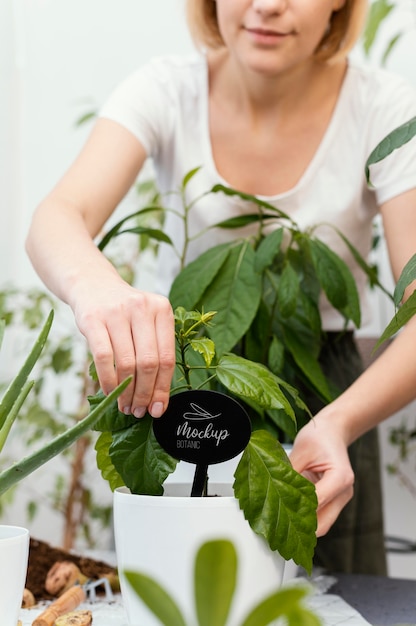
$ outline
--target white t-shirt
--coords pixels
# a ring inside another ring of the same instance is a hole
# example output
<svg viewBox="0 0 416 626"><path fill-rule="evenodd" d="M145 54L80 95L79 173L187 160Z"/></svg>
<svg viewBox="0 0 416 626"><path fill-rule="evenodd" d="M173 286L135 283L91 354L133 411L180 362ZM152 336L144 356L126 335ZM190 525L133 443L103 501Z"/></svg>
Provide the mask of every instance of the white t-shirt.
<svg viewBox="0 0 416 626"><path fill-rule="evenodd" d="M291 216L303 230L326 222L335 225L366 258L371 247L372 222L380 204L416 186L416 138L371 169L372 188L367 185L365 178L365 163L373 148L392 130L416 115L416 90L400 77L379 69L361 67L350 62L337 104L326 132L312 160L300 180L291 190L273 197L258 196ZM188 186L187 201L195 199L218 183L229 185L217 172L211 149L208 119L208 75L206 57L194 55L190 57L163 57L154 59L121 83L102 108L100 115L120 123L137 137L154 163L158 187L162 193L179 190L184 176L192 169L202 166ZM194 205L190 213L190 235L195 234L224 219L246 212L253 213L253 206L243 200L228 197L221 193L205 196ZM351 256L346 246L332 228L321 225L315 233L348 263L356 279L365 313L365 288L367 279ZM213 245L250 233L251 226L240 230L211 230L190 243L187 258L188 262ZM160 248L157 291L166 294L179 268L179 261L169 245L162 244ZM343 326L343 318L323 299L321 310L323 326L326 330L340 330ZM164 227L178 249L182 249L183 227L180 219L169 211ZM165 205L182 212L182 204L179 194L166 196Z"/></svg>

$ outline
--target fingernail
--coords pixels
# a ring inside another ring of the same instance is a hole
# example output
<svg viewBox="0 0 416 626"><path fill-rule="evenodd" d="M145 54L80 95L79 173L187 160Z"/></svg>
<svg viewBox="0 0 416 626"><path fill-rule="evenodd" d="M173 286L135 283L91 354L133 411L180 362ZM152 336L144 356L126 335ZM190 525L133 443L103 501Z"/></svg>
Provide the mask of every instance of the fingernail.
<svg viewBox="0 0 416 626"><path fill-rule="evenodd" d="M136 418L141 418L145 415L146 411L146 407L138 407L134 409L133 413Z"/></svg>
<svg viewBox="0 0 416 626"><path fill-rule="evenodd" d="M125 407L124 407L122 412L127 415L130 415L131 413L131 407L129 406Z"/></svg>
<svg viewBox="0 0 416 626"><path fill-rule="evenodd" d="M164 408L163 403L159 402L154 402L151 408L150 414L151 412L152 417L157 418L161 417L164 411Z"/></svg>

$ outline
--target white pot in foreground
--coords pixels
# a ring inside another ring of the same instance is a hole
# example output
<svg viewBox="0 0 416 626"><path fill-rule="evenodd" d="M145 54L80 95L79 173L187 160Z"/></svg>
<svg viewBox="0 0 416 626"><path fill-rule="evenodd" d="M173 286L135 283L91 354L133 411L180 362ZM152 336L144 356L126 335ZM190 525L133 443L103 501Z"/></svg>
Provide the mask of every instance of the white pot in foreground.
<svg viewBox="0 0 416 626"><path fill-rule="evenodd" d="M125 488L117 489L114 494L114 522L116 551L124 606L127 612L130 626L159 626L160 623L134 593L123 576L123 569L137 571L152 577L172 595L190 625L196 625L194 606L193 575L194 562L197 551L205 541L215 539L228 539L232 541L237 551L239 563L237 587L230 615L229 626L236 626L254 605L281 586L285 561L278 553L272 552L264 540L253 532L245 518L233 493L231 484L210 483L210 493L221 497L189 497L190 484L166 484L164 496L143 496L133 495Z"/></svg>
<svg viewBox="0 0 416 626"><path fill-rule="evenodd" d="M0 525L0 620L1 626L16 626L18 621L19 614L21 607L27 572L29 549L29 530L16 526Z"/></svg>

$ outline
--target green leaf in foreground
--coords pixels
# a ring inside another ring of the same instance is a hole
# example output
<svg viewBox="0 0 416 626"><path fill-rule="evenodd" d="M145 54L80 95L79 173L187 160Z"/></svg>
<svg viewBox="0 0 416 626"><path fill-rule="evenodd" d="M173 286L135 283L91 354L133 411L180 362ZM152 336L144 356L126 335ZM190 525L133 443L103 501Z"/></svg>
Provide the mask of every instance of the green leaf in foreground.
<svg viewBox="0 0 416 626"><path fill-rule="evenodd" d="M272 550L276 550L287 560L292 559L310 573L312 569L312 560L316 543L315 533L317 525L316 511L317 503L315 488L311 482L293 470L286 454L274 435L262 430L253 432L249 443L243 454L235 473L234 492L239 501L240 506L254 531L265 538Z"/></svg>
<svg viewBox="0 0 416 626"><path fill-rule="evenodd" d="M237 581L237 555L233 544L227 540L213 540L202 545L198 551L195 562L195 598L198 621L198 626L226 626L228 616Z"/></svg>
<svg viewBox="0 0 416 626"><path fill-rule="evenodd" d="M266 626L270 624L280 617L286 618L284 622L290 626L321 626L321 622L319 618L307 608L303 605L302 601L310 591L307 587L291 587L283 588L265 599L264 601L254 608L244 621L241 626Z"/></svg>
<svg viewBox="0 0 416 626"><path fill-rule="evenodd" d="M137 594L151 611L157 616L163 626L187 626L178 606L168 592L159 585L157 581L143 574L130 571L124 571L127 580Z"/></svg>

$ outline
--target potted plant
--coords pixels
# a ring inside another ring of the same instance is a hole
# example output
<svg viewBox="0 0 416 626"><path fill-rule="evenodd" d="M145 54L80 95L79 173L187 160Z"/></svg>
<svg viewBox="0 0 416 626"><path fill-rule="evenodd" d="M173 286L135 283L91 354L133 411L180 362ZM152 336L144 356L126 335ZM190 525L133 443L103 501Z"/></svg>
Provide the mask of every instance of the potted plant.
<svg viewBox="0 0 416 626"><path fill-rule="evenodd" d="M27 565L29 545L29 534L26 529L10 526L0 526L0 569L2 625L7 626L16 626L23 595ZM64 450L90 429L117 397L128 383L128 379L97 406L83 419L36 451L6 468L0 467L0 497L11 487ZM0 402L0 454L1 454L9 434L23 404L35 382L29 380L29 376L43 349L53 320L53 311L51 311L37 339L20 370L9 385ZM0 346L3 338L5 322L0 320Z"/></svg>
<svg viewBox="0 0 416 626"><path fill-rule="evenodd" d="M223 497L191 497L190 485L166 484L164 497L159 499L165 480L178 463L157 441L150 415L140 420L119 414L116 405L95 427L104 430L97 442L98 464L113 486L120 485L119 474L134 494L116 488L114 503L114 519L118 565L121 571L121 583L124 602L132 623L150 618L131 594L126 586L122 571L137 564L175 590L190 615L189 579L196 547L206 538L230 537L238 546L242 563L242 580L237 603L239 612L280 583L283 573L284 559L293 559L310 571L315 540L316 518L316 498L314 486L293 470L283 449L273 434L263 430L253 432L235 471L234 492L245 511L245 515L255 533L250 529L233 494L231 473L222 484L208 482L208 495ZM201 335L201 331L213 322L214 313L188 312L179 307L175 313L179 368L177 383L172 391L171 404L184 396L180 390L200 387L192 382L194 374L201 381L201 372L209 374L210 384L219 383L230 393L260 402L266 408L288 403L280 387L284 386L291 392L296 393L263 366L231 354L225 355L214 365L215 347L211 339ZM188 443L195 441L200 436L188 433L175 440ZM189 408L205 406L204 401L192 395ZM201 353L205 362L201 369L198 357Z"/></svg>
<svg viewBox="0 0 416 626"><path fill-rule="evenodd" d="M229 229L252 227L249 235L209 249L192 262L187 264L186 253L190 239L187 226L189 215L196 201L188 198L188 185L201 168L196 168L185 176L180 191L184 209L183 213L184 247L180 253L181 269L172 286L170 297L176 319L177 366L171 390L171 402L183 389L219 391L238 400L250 416L253 432L235 471L232 487L236 506L242 509L249 526L285 559L292 559L310 572L316 537L316 499L314 486L293 470L279 442L293 440L297 427L311 416L293 382L300 379L326 401L337 395L321 370L318 359L322 336L319 303L322 292L346 320L360 325L360 308L354 279L345 262L315 236L315 231L303 232L289 216L258 198L218 184L206 193L224 193L245 201L252 211L217 224L212 228ZM148 416L140 420L120 414L115 403L95 427L102 432L97 442L97 460L103 475L115 491L115 521L131 519L130 514L118 514L118 504L124 497L118 488L124 484L137 499L150 497L157 507L163 507L170 497L160 498L178 460L163 449L156 439L153 429L154 421ZM162 210L160 204L156 207L148 206L120 221L98 243L101 250L115 237L127 232L150 236L164 245L173 245L163 230L130 224L139 216ZM136 530L135 535L141 536L155 564L155 543L165 538L171 524L165 512L160 534ZM373 284L379 284L375 270L367 265L343 234L338 234ZM210 498L205 506L210 507L222 498ZM177 584L179 576L173 574L167 582ZM125 532L116 528L116 536L125 537ZM122 578L122 592L128 593L126 585ZM189 591L190 562L186 583ZM129 617L135 622L139 619L135 613ZM99 393L91 402L100 402ZM131 546L126 552L133 559ZM165 560L160 569L168 570ZM176 565L175 556L167 555ZM184 544L178 542L182 555Z"/></svg>

